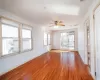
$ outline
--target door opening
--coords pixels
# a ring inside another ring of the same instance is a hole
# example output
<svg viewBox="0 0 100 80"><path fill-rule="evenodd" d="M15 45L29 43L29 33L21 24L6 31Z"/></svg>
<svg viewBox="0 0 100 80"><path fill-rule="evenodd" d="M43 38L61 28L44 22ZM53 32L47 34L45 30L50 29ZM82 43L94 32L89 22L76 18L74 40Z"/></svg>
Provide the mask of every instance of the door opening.
<svg viewBox="0 0 100 80"><path fill-rule="evenodd" d="M61 49L71 50L75 50L75 31L71 31L69 32L65 32L61 33Z"/></svg>

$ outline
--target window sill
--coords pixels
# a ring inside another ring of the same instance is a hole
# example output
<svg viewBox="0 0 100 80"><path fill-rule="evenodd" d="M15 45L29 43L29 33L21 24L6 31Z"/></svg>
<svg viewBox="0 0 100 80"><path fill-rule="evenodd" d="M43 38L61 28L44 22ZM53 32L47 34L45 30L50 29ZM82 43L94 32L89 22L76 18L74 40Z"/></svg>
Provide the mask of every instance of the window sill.
<svg viewBox="0 0 100 80"><path fill-rule="evenodd" d="M11 53L6 55L2 55L1 54L0 59L12 56L19 54L21 53L19 52L15 52L17 53Z"/></svg>
<svg viewBox="0 0 100 80"><path fill-rule="evenodd" d="M28 50L24 50L19 53L23 53L28 52L34 50L32 49L26 49Z"/></svg>
<svg viewBox="0 0 100 80"><path fill-rule="evenodd" d="M31 51L34 49L29 49L27 50L26 50L18 52L5 55L1 55L0 58L1 59L12 56L20 54Z"/></svg>

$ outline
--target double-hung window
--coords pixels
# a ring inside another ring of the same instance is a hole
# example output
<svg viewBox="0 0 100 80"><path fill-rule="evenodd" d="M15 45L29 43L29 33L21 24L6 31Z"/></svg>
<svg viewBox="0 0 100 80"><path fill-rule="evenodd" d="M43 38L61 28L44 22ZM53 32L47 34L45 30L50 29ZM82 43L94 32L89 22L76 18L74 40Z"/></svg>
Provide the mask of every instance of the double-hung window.
<svg viewBox="0 0 100 80"><path fill-rule="evenodd" d="M51 44L51 37L50 33L44 33L44 45L46 46Z"/></svg>
<svg viewBox="0 0 100 80"><path fill-rule="evenodd" d="M74 50L75 48L75 31L71 31L69 32L65 32L61 33L61 48L64 49Z"/></svg>
<svg viewBox="0 0 100 80"><path fill-rule="evenodd" d="M32 27L19 23L18 22L3 18L0 18L0 56L6 56L4 55L19 53L31 50L33 49L32 38Z"/></svg>
<svg viewBox="0 0 100 80"><path fill-rule="evenodd" d="M32 28L28 26L23 25L22 28L22 51L25 51L33 49L32 48Z"/></svg>
<svg viewBox="0 0 100 80"><path fill-rule="evenodd" d="M47 46L48 44L48 34L46 33L44 33L44 45Z"/></svg>
<svg viewBox="0 0 100 80"><path fill-rule="evenodd" d="M48 37L48 45L52 44L51 43L51 36L49 32Z"/></svg>
<svg viewBox="0 0 100 80"><path fill-rule="evenodd" d="M76 32L72 31L70 32L69 33L68 40L69 44L68 45L69 49L70 49L74 50L75 48L75 33Z"/></svg>
<svg viewBox="0 0 100 80"><path fill-rule="evenodd" d="M2 55L7 55L8 54L15 53L19 52L19 35L18 37L19 33L18 35L19 24L12 21L6 20L5 19L1 19L1 30L2 34L1 32L2 36L1 34L2 38L2 41L1 39L2 45L1 43L2 47Z"/></svg>

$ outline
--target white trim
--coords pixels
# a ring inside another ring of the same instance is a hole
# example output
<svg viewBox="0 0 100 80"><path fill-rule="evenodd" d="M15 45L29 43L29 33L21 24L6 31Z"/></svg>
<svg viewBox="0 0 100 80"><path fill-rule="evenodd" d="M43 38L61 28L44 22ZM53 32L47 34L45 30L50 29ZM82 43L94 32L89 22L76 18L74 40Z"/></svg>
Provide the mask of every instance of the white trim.
<svg viewBox="0 0 100 80"><path fill-rule="evenodd" d="M77 28L74 29L62 30L61 29L60 33L64 33L65 31L65 33L73 31L75 32L74 35L75 33L75 38L74 36L75 40L74 45L74 50L78 50L78 35ZM60 43L61 45L61 39L60 37ZM61 48L62 50L62 48L60 44L60 50Z"/></svg>
<svg viewBox="0 0 100 80"><path fill-rule="evenodd" d="M85 40L84 39L85 46L84 44L85 52L85 64L88 64L88 53L87 46L88 48L87 41L88 40L87 37L88 37L87 32L87 23L89 23L89 18L87 18L84 23L84 28L85 26L84 30L84 34ZM90 23L89 26L90 28Z"/></svg>
<svg viewBox="0 0 100 80"><path fill-rule="evenodd" d="M22 24L18 25L20 26L18 32L19 30L18 34L19 32L19 50L21 53L22 49L22 38L21 40L22 34Z"/></svg>
<svg viewBox="0 0 100 80"><path fill-rule="evenodd" d="M44 37L43 41L43 45L46 46L48 46L48 33L44 32L44 36L46 33L46 38L43 36ZM44 44L44 41L46 40L46 44Z"/></svg>
<svg viewBox="0 0 100 80"><path fill-rule="evenodd" d="M2 28L1 17L0 20L0 58L2 55Z"/></svg>
<svg viewBox="0 0 100 80"><path fill-rule="evenodd" d="M20 29L21 33L20 31L21 35L20 33L21 38L20 42L21 40L21 45L20 43L21 47L21 52L24 52L29 51L33 49L33 38L32 40L33 36L32 38L33 34L33 32L32 34L33 30L32 27L27 28L29 27L25 27L25 25L22 25L21 30ZM29 49L23 50L23 39L30 39L31 41L31 49ZM31 38L24 38L22 37L22 31L23 29L28 30L32 31L31 32Z"/></svg>
<svg viewBox="0 0 100 80"><path fill-rule="evenodd" d="M10 18L8 18L4 16L1 16L0 14L0 18L6 19L7 20L12 21L19 24L28 25L26 26L31 27L33 26L20 22Z"/></svg>

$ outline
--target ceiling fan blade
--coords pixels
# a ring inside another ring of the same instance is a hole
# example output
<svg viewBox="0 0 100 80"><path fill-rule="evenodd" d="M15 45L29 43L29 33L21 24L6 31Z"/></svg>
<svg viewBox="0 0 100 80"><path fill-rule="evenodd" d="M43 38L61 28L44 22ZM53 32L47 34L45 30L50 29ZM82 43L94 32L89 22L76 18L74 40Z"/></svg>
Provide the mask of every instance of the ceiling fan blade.
<svg viewBox="0 0 100 80"><path fill-rule="evenodd" d="M53 21L51 24L50 22L51 26L48 27L60 26L65 26L62 21L57 20Z"/></svg>
<svg viewBox="0 0 100 80"><path fill-rule="evenodd" d="M59 26L66 26L63 24L59 24Z"/></svg>

